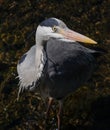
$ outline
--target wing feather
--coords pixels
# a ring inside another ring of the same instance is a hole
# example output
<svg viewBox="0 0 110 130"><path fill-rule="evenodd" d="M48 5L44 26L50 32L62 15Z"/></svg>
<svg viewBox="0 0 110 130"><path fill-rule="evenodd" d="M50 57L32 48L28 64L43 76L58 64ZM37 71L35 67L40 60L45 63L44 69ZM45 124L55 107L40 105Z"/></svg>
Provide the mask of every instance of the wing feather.
<svg viewBox="0 0 110 130"><path fill-rule="evenodd" d="M50 40L47 44L47 49L48 67L48 73L50 77L59 77L65 80L67 79L71 79L75 80L79 78L80 82L81 82L82 79L82 83L83 82L87 80L91 75L95 66L95 60L93 56L91 55L96 51L91 49L90 49L83 46L76 42L73 42L65 41L61 39L50 39Z"/></svg>

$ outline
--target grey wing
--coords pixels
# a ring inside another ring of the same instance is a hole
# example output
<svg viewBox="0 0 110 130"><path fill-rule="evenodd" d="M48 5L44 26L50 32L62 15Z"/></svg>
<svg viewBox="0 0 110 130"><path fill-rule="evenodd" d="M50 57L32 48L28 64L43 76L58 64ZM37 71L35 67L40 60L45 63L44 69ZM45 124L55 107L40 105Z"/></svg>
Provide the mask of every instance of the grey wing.
<svg viewBox="0 0 110 130"><path fill-rule="evenodd" d="M47 44L46 48L47 58L47 80L45 81L48 81L47 85L49 89L49 95L57 99L60 99L64 97L69 93L73 92L76 89L82 85L89 79L93 72L95 67L96 62L94 56L91 54L96 51L92 50L91 50L81 45L76 42L71 42L60 39L50 39Z"/></svg>
<svg viewBox="0 0 110 130"><path fill-rule="evenodd" d="M50 78L57 78L55 79L61 80L62 79L66 81L73 80L73 83L76 85L81 84L88 80L92 73L94 69L96 64L95 59L92 55L95 51L85 47L76 42L63 41L60 39L61 40L55 39L51 39L47 44L47 49L48 67L48 73Z"/></svg>
<svg viewBox="0 0 110 130"><path fill-rule="evenodd" d="M19 92L19 94L22 90L27 89L30 87L34 87L36 82L36 80L35 76L36 78L35 73L35 53L36 49L35 46L36 45L32 46L28 52L23 55L19 61L19 64L18 62L17 67L18 77L20 81L20 85Z"/></svg>

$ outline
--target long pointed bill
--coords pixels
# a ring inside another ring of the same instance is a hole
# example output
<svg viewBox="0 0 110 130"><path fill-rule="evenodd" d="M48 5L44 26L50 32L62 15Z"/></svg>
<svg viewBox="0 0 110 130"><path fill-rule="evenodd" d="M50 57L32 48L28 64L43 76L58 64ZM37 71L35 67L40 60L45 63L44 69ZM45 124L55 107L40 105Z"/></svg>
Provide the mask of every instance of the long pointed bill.
<svg viewBox="0 0 110 130"><path fill-rule="evenodd" d="M72 40L86 43L91 44L97 44L97 42L93 40L88 37L76 32L69 29L67 30L60 30L60 32L64 37L65 35L65 38Z"/></svg>

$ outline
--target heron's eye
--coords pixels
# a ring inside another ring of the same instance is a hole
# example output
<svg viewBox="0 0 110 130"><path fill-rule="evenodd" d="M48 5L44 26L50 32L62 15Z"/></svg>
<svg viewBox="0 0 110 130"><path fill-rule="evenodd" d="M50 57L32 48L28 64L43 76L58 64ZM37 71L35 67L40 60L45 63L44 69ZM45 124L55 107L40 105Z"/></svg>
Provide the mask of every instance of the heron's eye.
<svg viewBox="0 0 110 130"><path fill-rule="evenodd" d="M55 26L53 26L52 29L54 32L57 32L57 27Z"/></svg>

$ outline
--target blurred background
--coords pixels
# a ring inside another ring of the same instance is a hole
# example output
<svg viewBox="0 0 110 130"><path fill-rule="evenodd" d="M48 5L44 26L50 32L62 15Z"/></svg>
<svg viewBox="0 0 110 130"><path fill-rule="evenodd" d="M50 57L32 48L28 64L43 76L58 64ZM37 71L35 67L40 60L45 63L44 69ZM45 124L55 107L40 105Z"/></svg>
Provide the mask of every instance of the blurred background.
<svg viewBox="0 0 110 130"><path fill-rule="evenodd" d="M39 23L45 19L50 17L54 17L58 18L62 20L72 29L83 34L88 36L92 38L98 42L98 47L105 49L108 53L99 58L98 61L99 66L95 72L94 71L93 77L89 80L87 84L78 89L75 93L70 95L65 99L64 104L64 109L62 130L110 130L110 0L90 0L92 1L84 0L24 0L0 0L0 130L43 130L44 112L46 108L45 103L38 94L34 93L26 92L22 94L19 101L16 100L18 91L18 82L16 68L17 63L20 58L31 46L35 44L35 31ZM56 101L53 107L53 111L50 112L50 118L48 122L48 130L54 130L56 127L56 114L58 106Z"/></svg>

